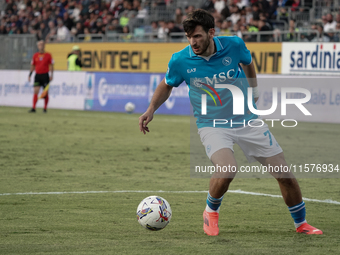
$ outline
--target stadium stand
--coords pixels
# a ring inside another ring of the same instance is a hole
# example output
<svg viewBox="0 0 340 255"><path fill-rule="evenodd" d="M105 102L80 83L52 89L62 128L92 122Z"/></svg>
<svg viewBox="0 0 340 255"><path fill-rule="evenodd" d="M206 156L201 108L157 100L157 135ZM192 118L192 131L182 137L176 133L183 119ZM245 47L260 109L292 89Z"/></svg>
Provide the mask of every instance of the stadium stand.
<svg viewBox="0 0 340 255"><path fill-rule="evenodd" d="M340 15L340 0L183 0L80 0L3 0L0 4L0 35L33 35L38 39L42 39L48 42L115 41L184 41L185 39L181 23L188 13L197 8L202 8L212 13L216 21L216 33L226 35L237 35L247 41L273 42L278 41L319 41L332 42L339 41Z"/></svg>

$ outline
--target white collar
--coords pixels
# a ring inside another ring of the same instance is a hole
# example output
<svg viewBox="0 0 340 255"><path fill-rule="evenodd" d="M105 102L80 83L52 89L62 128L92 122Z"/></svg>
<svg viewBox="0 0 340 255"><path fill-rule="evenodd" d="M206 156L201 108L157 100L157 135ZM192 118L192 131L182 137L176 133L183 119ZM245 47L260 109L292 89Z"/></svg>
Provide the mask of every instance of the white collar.
<svg viewBox="0 0 340 255"><path fill-rule="evenodd" d="M203 58L208 61L210 60L210 58L216 54L216 52L211 55L206 57L206 56L198 55L196 56Z"/></svg>

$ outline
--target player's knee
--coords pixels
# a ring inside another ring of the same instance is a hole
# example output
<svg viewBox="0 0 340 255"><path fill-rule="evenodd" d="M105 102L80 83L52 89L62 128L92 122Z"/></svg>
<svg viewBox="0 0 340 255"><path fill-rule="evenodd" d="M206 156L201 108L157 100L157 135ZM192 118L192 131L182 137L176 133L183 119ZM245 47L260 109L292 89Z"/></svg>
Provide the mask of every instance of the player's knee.
<svg viewBox="0 0 340 255"><path fill-rule="evenodd" d="M228 188L230 184L233 180L233 177L228 177L230 178L221 178L220 181L222 185L224 188Z"/></svg>
<svg viewBox="0 0 340 255"><path fill-rule="evenodd" d="M220 189L225 191L228 190L229 186L233 179L234 178L222 178L220 179L219 180L219 185Z"/></svg>
<svg viewBox="0 0 340 255"><path fill-rule="evenodd" d="M225 184L228 185L232 182L234 178L232 177L228 177L230 178L224 178L222 179Z"/></svg>
<svg viewBox="0 0 340 255"><path fill-rule="evenodd" d="M296 179L294 178L289 178L289 176L286 177L288 178L283 177L277 178L277 181L282 185L288 187L297 185L296 184Z"/></svg>
<svg viewBox="0 0 340 255"><path fill-rule="evenodd" d="M212 178L216 179L220 179L221 181L221 182L229 184L233 179L236 175L236 170L235 172L231 171L217 171L213 174Z"/></svg>

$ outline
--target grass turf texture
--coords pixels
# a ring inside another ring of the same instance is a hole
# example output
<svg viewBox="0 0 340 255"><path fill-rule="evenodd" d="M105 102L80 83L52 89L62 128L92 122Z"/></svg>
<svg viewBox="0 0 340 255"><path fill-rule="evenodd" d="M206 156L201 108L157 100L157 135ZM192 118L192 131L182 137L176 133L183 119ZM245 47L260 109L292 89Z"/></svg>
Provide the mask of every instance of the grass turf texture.
<svg viewBox="0 0 340 255"><path fill-rule="evenodd" d="M340 245L339 234L340 228L339 205L307 202L307 221L325 232L323 236L309 236L295 233L292 220L282 199L229 193L223 200L220 217L220 235L216 237L205 236L202 229L202 213L205 206L206 194L202 193L113 193L46 195L18 195L0 196L0 254L211 254L338 254ZM145 136L140 133L138 127L138 115L130 114L51 110L45 115L40 108L36 114L28 114L25 108L0 107L0 193L68 191L161 190L169 191L208 190L208 179L189 178L189 117L156 115L150 126L151 132ZM336 139L340 134L339 125L331 124L300 123L294 130L278 126L270 129L284 150L288 162L340 164ZM153 232L143 229L137 222L135 214L137 206L144 197L155 194L166 198L172 206L173 215L171 223L163 231ZM299 179L304 198L340 200L339 179ZM275 179L262 179L236 179L229 188L272 194L281 194ZM246 163L243 154L236 148L236 154L239 164Z"/></svg>

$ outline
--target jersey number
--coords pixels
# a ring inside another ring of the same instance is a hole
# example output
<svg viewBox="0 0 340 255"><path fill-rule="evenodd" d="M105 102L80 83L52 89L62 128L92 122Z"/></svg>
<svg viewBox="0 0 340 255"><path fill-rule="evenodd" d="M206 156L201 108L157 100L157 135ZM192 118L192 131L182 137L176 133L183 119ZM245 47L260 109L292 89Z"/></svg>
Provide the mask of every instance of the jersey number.
<svg viewBox="0 0 340 255"><path fill-rule="evenodd" d="M272 145L272 139L271 134L269 130L268 129L265 133L264 131L264 135L267 136L268 133L270 144L271 147Z"/></svg>

